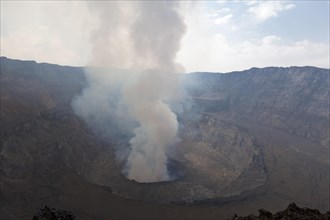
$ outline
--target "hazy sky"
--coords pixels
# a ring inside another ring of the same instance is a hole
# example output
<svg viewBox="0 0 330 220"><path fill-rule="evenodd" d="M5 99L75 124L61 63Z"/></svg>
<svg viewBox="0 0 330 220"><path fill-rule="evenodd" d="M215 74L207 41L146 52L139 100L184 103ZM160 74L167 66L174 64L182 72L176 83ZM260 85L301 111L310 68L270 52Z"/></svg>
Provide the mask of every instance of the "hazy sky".
<svg viewBox="0 0 330 220"><path fill-rule="evenodd" d="M223 72L247 69L252 67L277 66L299 66L310 65L329 68L329 1L195 1L193 2L182 2L181 8L187 27L187 31L182 41L181 49L177 56L177 61L183 64L187 72L194 71L210 71ZM85 1L44 1L1 1L1 56L67 65L82 66L88 64L91 49L90 35L99 22L97 17L91 13Z"/></svg>

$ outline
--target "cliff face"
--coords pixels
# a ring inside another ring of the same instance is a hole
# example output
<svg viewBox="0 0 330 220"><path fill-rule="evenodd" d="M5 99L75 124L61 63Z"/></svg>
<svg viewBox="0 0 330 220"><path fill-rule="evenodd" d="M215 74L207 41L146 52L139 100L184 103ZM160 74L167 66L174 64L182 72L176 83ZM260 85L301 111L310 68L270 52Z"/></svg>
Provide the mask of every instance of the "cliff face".
<svg viewBox="0 0 330 220"><path fill-rule="evenodd" d="M83 70L82 68L66 67L48 64L38 64L33 61L20 61L1 58L1 140L2 146L1 150L2 164L2 177L17 178L25 176L28 177L34 173L34 163L40 159L47 164L52 163L56 166L65 160L68 164L74 161L79 161L83 158L71 158L75 153L79 157L84 157L92 153L91 151L97 152L97 147L90 147L95 144L88 140L91 136L83 124L74 114L71 108L71 101L75 95L79 93L82 88L85 84ZM44 158L39 156L43 154ZM74 153L71 151L78 151Z"/></svg>
<svg viewBox="0 0 330 220"><path fill-rule="evenodd" d="M43 201L48 198L54 202L58 201L59 196L53 188L56 183L64 174L73 170L78 173L86 169L86 165L93 160L100 150L96 140L80 120L76 117L71 108L71 100L81 90L85 83L83 69L47 64L38 64L32 61L24 61L12 60L1 57L1 152L0 156L1 194L1 218L8 219L26 218L34 209L37 205L42 206Z"/></svg>
<svg viewBox="0 0 330 220"><path fill-rule="evenodd" d="M108 206L94 206L87 201L80 200L86 195L98 201L117 201L114 195L157 202L177 204L221 204L223 208L217 208L215 212L222 212L229 217L234 214L235 208L250 211L251 207L263 207L275 210L292 201L323 210L329 207L328 189L329 173L328 143L329 89L328 84L329 70L311 67L271 68L253 69L225 74L203 73L194 73L183 76L183 82L187 91L186 98L191 101L183 113L178 115L180 122L180 141L176 147L177 151L170 155L173 162L170 166L171 171L182 177L176 181L157 184L140 184L127 180L121 175L120 166L115 159L112 145L120 141L114 140L104 142L98 138L72 110L71 101L86 85L83 68L61 66L49 64L38 64L32 61L19 61L1 57L1 150L0 207L1 218L8 219L25 218L32 215L35 210L45 205L58 206L77 211L79 217L87 218L97 212L104 213ZM137 203L124 200L119 203L108 203L113 207L136 207ZM205 215L205 210L197 208L195 217L199 219ZM192 209L176 207L180 212L189 213ZM150 209L150 204L142 204L141 208ZM166 213L168 208L153 207ZM110 215L103 214L100 218L107 219ZM126 214L118 211L118 218ZM155 217L162 218L156 211Z"/></svg>
<svg viewBox="0 0 330 220"><path fill-rule="evenodd" d="M269 67L260 69L256 68L240 72L236 72L225 74L203 73L196 73L190 74L186 77L185 81L195 100L195 102L202 105L206 111L221 113L229 113L232 117L239 118L243 118L270 126L275 127L320 143L328 149L329 145L329 70L312 67L295 67L285 68Z"/></svg>
<svg viewBox="0 0 330 220"><path fill-rule="evenodd" d="M69 107L73 96L79 93L79 92L85 84L85 78L83 72L83 68L69 67L42 63L41 65L33 61L23 61L7 59L1 56L1 100L3 104L1 108L2 110L1 114L2 122L5 123L9 120L25 115L33 114L52 109L62 107Z"/></svg>

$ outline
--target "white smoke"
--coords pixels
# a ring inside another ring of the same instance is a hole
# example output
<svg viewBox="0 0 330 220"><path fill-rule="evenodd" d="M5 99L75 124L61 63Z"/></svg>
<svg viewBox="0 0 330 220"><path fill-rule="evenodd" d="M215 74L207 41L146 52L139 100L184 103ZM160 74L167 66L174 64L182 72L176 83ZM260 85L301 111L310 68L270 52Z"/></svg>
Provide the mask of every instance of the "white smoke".
<svg viewBox="0 0 330 220"><path fill-rule="evenodd" d="M182 67L174 62L180 46L180 41L185 31L185 26L182 18L178 12L178 2L170 1L126 1L94 2L90 1L89 5L92 12L99 17L99 25L92 34L92 49L90 65L107 67L101 71L94 68L87 75L89 85L78 98L74 99L73 106L77 114L83 117L92 128L106 136L110 135L109 124L116 124L117 128L127 132L133 135L129 142L130 148L126 163L125 170L127 178L142 182L153 182L170 180L167 170L167 148L174 143L178 128L177 118L169 105L180 98L180 86L177 72L183 72ZM121 71L117 69L125 69L129 71ZM134 121L135 123L128 123L128 121Z"/></svg>

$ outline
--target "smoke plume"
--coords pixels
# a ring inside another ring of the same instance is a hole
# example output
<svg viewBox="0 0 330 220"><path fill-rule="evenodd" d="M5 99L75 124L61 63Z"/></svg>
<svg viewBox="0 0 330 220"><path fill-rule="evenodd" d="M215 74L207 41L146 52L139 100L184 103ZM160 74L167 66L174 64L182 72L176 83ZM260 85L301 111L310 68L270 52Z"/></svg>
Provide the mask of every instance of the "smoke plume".
<svg viewBox="0 0 330 220"><path fill-rule="evenodd" d="M185 31L185 26L182 18L178 12L178 2L170 1L128 1L126 2L113 1L109 2L89 2L90 9L98 19L98 27L93 31L91 39L92 45L91 59L90 66L105 67L101 69L93 68L87 70L87 77L89 85L80 96L74 100L73 106L77 114L85 119L88 124L98 133L109 138L114 129L109 127L115 125L116 129L132 135L128 143L129 147L128 155L123 156L126 160L124 170L125 175L130 179L140 182L153 182L170 180L167 170L167 148L174 144L178 128L178 123L176 115L171 109L171 104L178 101L181 91L177 72L183 72L182 67L175 62L175 57L180 45L180 41Z"/></svg>

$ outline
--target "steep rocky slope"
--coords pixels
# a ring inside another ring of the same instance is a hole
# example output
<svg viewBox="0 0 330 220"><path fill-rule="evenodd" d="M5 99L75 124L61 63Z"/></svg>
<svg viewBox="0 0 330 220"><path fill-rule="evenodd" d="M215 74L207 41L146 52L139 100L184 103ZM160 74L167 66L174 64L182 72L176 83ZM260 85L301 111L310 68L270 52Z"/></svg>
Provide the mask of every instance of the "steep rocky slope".
<svg viewBox="0 0 330 220"><path fill-rule="evenodd" d="M185 77L184 82L193 104L192 108L205 113L214 118L246 129L254 135L262 146L264 159L269 180L266 194L270 193L279 194L287 197L287 202L294 201L305 201L304 204L314 205L328 209L329 203L327 196L329 192L329 140L330 136L329 121L329 70L312 67L296 67L284 68L270 67L261 69L255 68L240 72L234 72L226 74L204 73L197 73L189 74ZM301 195L302 190L309 193ZM324 198L319 200L320 196Z"/></svg>
<svg viewBox="0 0 330 220"><path fill-rule="evenodd" d="M304 67L251 69L246 71L226 74L200 73L189 74L183 77L187 92L187 104L184 113L179 115L181 140L178 144L176 152L171 154L173 172L179 172L180 178L175 181L156 184L140 184L127 180L121 175L120 166L116 161L112 148L119 140L103 140L91 131L80 118L75 115L71 108L72 98L80 93L86 84L83 69L76 67L66 67L48 64L38 64L32 61L19 61L1 57L1 152L0 207L1 219L30 219L35 210L46 205L70 210L81 219L133 218L188 218L192 219L229 217L236 213L244 215L263 207L272 211L280 209L292 201L305 206L327 210L329 206L329 174L328 89L329 70L310 67ZM172 206L164 206L120 198L123 197L172 204ZM215 207L183 207L197 204L220 205ZM133 210L133 215L123 209Z"/></svg>
<svg viewBox="0 0 330 220"><path fill-rule="evenodd" d="M295 67L285 68L269 67L267 68L253 68L249 70L240 72L233 72L229 74L199 73L189 74L185 80L196 102L204 106L205 111L229 113L234 117L242 117L295 134L320 143L326 148L329 148L329 70L312 67Z"/></svg>

